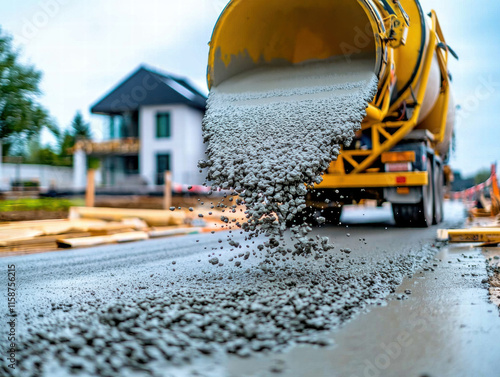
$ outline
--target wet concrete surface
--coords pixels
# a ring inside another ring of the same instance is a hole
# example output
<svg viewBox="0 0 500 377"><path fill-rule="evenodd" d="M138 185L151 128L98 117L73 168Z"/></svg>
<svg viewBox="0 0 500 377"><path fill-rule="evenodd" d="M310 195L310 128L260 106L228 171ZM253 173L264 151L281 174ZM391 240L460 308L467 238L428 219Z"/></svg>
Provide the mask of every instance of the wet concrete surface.
<svg viewBox="0 0 500 377"><path fill-rule="evenodd" d="M483 253L488 262L488 270L490 289L489 287L490 296L490 300L496 305L500 308L500 247L485 247L481 249Z"/></svg>
<svg viewBox="0 0 500 377"><path fill-rule="evenodd" d="M127 369L126 373L110 370L106 375L210 376L258 376L263 375L324 376L496 376L495 359L500 353L500 321L497 308L488 302L486 263L479 250L467 246L437 249L433 247L437 227L426 229L401 229L393 227L389 209L347 209L342 219L344 225L314 230L319 234L330 236L335 243L334 253L338 258L341 249L349 248L353 251L337 264L338 276L357 284L356 276L372 276L386 270L392 260L415 263L416 274L410 274L411 267L405 266L402 283L395 293L389 294L401 281L379 283L383 292L371 296L354 288L349 292L356 296L352 310L345 310L331 326L317 332L329 338L333 345L327 347L294 345L294 336L280 352L267 351L265 355L255 355L245 358L227 355L223 352L162 364L156 369ZM221 250L219 240L225 237L220 233L89 249L0 259L2 266L16 264L18 288L18 332L22 338L30 338L28 332L45 331L57 333L57 328L75 326L75 321L100 320L93 308L134 305L139 300L197 292L203 296L203 284L209 288L207 297L221 292L272 286L274 277L256 267L261 261L257 255L242 261L242 269L228 262L233 253ZM446 209L447 219L444 226L451 227L461 224L463 212L459 205L448 205ZM44 371L47 376L66 376L71 369L64 362ZM214 267L208 263L213 248L224 267ZM287 269L296 262L299 271L303 260L282 262ZM215 283L196 282L199 275L207 277ZM305 275L296 279L313 286ZM406 256L423 254L425 263L420 259ZM311 267L311 275L317 276L319 270L315 267ZM6 287L5 276L1 275L0 283ZM20 354L32 355L28 350L21 350ZM2 329L2 345L6 329ZM27 342L25 346L37 347ZM215 304L228 302L218 300ZM255 317L248 316L246 322Z"/></svg>
<svg viewBox="0 0 500 377"><path fill-rule="evenodd" d="M275 375L272 371L278 366L283 369L282 376L347 376L351 377L402 376L412 377L455 376L499 376L498 357L500 353L500 321L498 309L489 302L487 286L484 282L487 277L484 260L480 250L465 246L461 247L446 247L437 254L433 266L434 271L417 273L412 279L405 280L394 295L390 297L387 306L378 307L350 322L330 335L335 345L329 349L320 349L309 347L301 347L279 356L243 360L234 358L229 365L229 375L240 376L260 376Z"/></svg>

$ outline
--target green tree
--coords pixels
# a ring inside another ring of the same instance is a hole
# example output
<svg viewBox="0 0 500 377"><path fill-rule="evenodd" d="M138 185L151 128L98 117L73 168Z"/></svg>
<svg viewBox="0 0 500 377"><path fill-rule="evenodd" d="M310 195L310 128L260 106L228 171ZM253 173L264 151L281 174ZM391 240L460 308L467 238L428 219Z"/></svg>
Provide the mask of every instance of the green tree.
<svg viewBox="0 0 500 377"><path fill-rule="evenodd" d="M59 157L55 151L49 146L43 146L39 151L39 164L52 165L62 165L61 160L60 162Z"/></svg>
<svg viewBox="0 0 500 377"><path fill-rule="evenodd" d="M87 139L92 139L92 134L90 124L85 121L80 111L78 111L74 117L70 126L69 129L66 130L60 135L59 140L60 156L65 157L70 156L69 151L70 148L74 147L74 146L78 140Z"/></svg>
<svg viewBox="0 0 500 377"><path fill-rule="evenodd" d="M64 161L61 159L51 145L42 145L40 141L40 136L36 135L29 140L27 144L27 150L24 157L24 162L26 163L48 165L54 165L56 166L65 165Z"/></svg>
<svg viewBox="0 0 500 377"><path fill-rule="evenodd" d="M50 118L48 113L37 101L41 93L39 86L42 74L32 66L22 64L19 60L19 52L14 49L11 37L3 33L0 28L0 140L4 145L4 154L8 154L9 149L24 143L34 135L41 133L42 129L46 128L50 130L57 136L58 129Z"/></svg>
<svg viewBox="0 0 500 377"><path fill-rule="evenodd" d="M72 156L69 149L73 148L78 140L88 139L92 139L92 134L90 124L85 121L82 114L78 111L75 115L69 128L62 133L59 137L59 164L65 165L72 164L71 162ZM91 162L96 165L93 159L89 159L89 166Z"/></svg>
<svg viewBox="0 0 500 377"><path fill-rule="evenodd" d="M90 139L92 136L90 124L85 121L83 115L78 111L75 115L70 125L65 131L57 133L58 144L55 149L50 145L42 145L39 135L33 135L28 139L20 153L17 147L12 151L24 157L25 163L33 163L53 165L64 166L72 166L72 157L71 148L73 148L78 140Z"/></svg>
<svg viewBox="0 0 500 377"><path fill-rule="evenodd" d="M474 178L475 184L479 184L483 183L490 178L491 174L491 170L487 169L483 169L476 173L476 174Z"/></svg>
<svg viewBox="0 0 500 377"><path fill-rule="evenodd" d="M91 139L92 137L92 133L91 131L90 124L85 122L83 117L80 111L78 111L75 116L72 122L71 127L72 131L71 133L75 138L76 139Z"/></svg>
<svg viewBox="0 0 500 377"><path fill-rule="evenodd" d="M69 130L66 130L61 136L59 140L59 145L60 151L59 155L62 157L70 157L69 149L73 147L75 143L75 139L74 137Z"/></svg>
<svg viewBox="0 0 500 377"><path fill-rule="evenodd" d="M31 164L35 164L59 166L68 166L68 160L61 159L56 148L49 144L42 144L40 135L34 135L24 143L22 151L17 148L10 150L10 155L16 155L23 158L23 163Z"/></svg>

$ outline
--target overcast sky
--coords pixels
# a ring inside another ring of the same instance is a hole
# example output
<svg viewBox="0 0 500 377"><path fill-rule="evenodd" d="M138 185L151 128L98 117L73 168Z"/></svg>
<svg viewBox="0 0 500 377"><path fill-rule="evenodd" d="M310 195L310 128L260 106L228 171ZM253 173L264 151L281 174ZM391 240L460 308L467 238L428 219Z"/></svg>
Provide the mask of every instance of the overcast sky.
<svg viewBox="0 0 500 377"><path fill-rule="evenodd" d="M22 51L24 60L32 63L44 73L42 84L43 96L42 101L60 126L67 127L77 110L81 110L91 122L98 137L105 131L101 117L90 116L89 107L136 67L143 63L189 78L202 89L207 91L205 76L209 41L213 27L227 0L30 0L14 1L0 0L0 26L14 36L15 43ZM437 11L448 42L460 56L460 62L453 62L450 68L454 81L453 91L457 104L461 105L457 127L457 150L452 161L453 167L468 175L500 159L500 23L497 19L500 12L500 2L493 0L474 1L456 0L420 0L425 12L433 8Z"/></svg>

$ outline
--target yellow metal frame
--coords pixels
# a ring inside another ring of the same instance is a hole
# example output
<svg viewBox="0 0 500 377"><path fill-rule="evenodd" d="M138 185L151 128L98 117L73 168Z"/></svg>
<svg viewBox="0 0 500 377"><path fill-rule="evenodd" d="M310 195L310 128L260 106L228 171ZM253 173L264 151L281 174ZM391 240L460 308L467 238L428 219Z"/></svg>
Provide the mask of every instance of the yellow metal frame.
<svg viewBox="0 0 500 377"><path fill-rule="evenodd" d="M317 187L333 186L338 187L395 187L392 173L381 173L379 169L372 166L380 160L382 154L389 151L417 127L434 59L437 58L442 78L438 111L432 111L432 116L427 117L436 128L432 127L434 146L444 140L450 94L447 66L449 52L435 12L431 12L432 25L428 28L418 1L376 0L315 0L316 13L303 11L307 6L302 0L290 0L286 2L261 0L231 0L221 15L214 29L210 43L207 77L209 88L218 85L228 78L264 64L296 64L314 59L320 60L348 54L341 48L344 43L355 47L356 53L376 53L375 71L379 78L378 93L366 109L367 116L362 124L362 131L371 133L371 150L342 150L338 160L333 162L324 177L325 182ZM418 172L394 173L406 176L413 186L429 184L427 174ZM389 119L398 119L399 109L404 105L410 105L414 110L409 120L385 121ZM341 33L332 33L332 20L329 12L333 9L333 3L340 13L349 16L336 18L334 25ZM367 19L371 27L368 40L363 44L357 42ZM392 98L397 91L399 98Z"/></svg>
<svg viewBox="0 0 500 377"><path fill-rule="evenodd" d="M342 150L337 161L333 162L324 178L327 186L332 187L390 187L394 185L384 177L390 177L381 173L365 173L380 157L384 153L389 151L416 127L421 111L421 105L424 99L434 56L437 57L443 80L440 95L444 97L444 108L442 108L439 132L434 135L433 145L444 141L450 92L450 81L447 70L448 58L448 49L441 50L437 45L441 42L443 46L447 46L436 14L433 10L431 14L432 25L429 38L428 47L421 74L416 77L414 82L400 98L408 98L419 80L420 84L412 117L405 121L381 121L396 111L401 104L399 100L389 107L391 92L391 76L386 77L383 90L383 95L379 97L377 103L373 102L367 107L367 117L362 126L363 130L371 129L372 150ZM388 65L394 64L394 49L389 44L389 60ZM414 185L428 185L428 180L416 179ZM350 173L345 173L345 163L351 165L353 169ZM366 183L373 180L378 185L370 186ZM326 188L323 183L317 188ZM418 173L400 173L404 174L414 174L418 177ZM378 181L375 176L381 176Z"/></svg>
<svg viewBox="0 0 500 377"><path fill-rule="evenodd" d="M323 176L323 181L320 185L315 185L315 189L340 188L373 188L396 187L407 187L424 186L428 184L429 181L428 172L399 172L397 173L368 173L356 175L333 175L331 174ZM404 179L405 183L402 183L402 179Z"/></svg>

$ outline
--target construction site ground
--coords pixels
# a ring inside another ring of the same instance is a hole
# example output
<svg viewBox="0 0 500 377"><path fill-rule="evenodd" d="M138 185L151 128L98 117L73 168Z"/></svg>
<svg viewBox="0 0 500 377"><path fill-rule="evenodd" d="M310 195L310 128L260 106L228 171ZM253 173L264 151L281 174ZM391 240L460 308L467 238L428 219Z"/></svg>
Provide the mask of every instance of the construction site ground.
<svg viewBox="0 0 500 377"><path fill-rule="evenodd" d="M498 309L490 300L487 257L494 261L491 251L470 245L435 243L437 226L426 229L411 229L395 228L389 208L351 207L344 212L341 226L315 229L316 234L328 235L336 246L333 253L339 253L341 248L350 248L352 260L368 260L373 269L377 261L385 261L387 256L399 258L422 249L430 250L434 255L425 266L403 280L395 292L387 296L384 301L352 316L327 336L333 343L328 347L308 346L295 346L282 353L253 354L246 358L218 354L196 358L183 365L170 365L158 375L179 376L255 376L281 375L286 376L406 376L410 377L455 376L497 376L500 350L500 319ZM101 303L155 295L165 287L170 294L190 286L194 277L204 274L230 273L232 278L222 280L229 291L242 281L249 287L259 287L260 274L245 274L245 269L260 262L255 258L248 259L243 269L236 268L228 260L232 255L223 252L219 259L225 266L219 269L207 267L206 248L217 247L221 233L195 235L41 254L2 258L1 262L4 266L15 264L17 268L19 331L36 331L40 323L57 322L57 318L71 317L72 312ZM465 210L459 202L446 204L445 228L461 227L465 220ZM350 270L347 265L339 274L361 273L358 265ZM55 368L51 372L53 376L65 376L68 370ZM65 310L54 312L54 306Z"/></svg>

